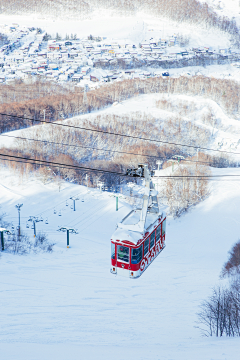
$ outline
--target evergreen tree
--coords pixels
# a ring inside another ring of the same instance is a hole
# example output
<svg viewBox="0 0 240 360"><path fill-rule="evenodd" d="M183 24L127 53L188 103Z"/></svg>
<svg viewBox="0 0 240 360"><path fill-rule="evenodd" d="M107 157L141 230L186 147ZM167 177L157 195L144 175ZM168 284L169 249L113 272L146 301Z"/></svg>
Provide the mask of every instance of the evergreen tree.
<svg viewBox="0 0 240 360"><path fill-rule="evenodd" d="M60 35L59 35L57 31L56 36L56 40L59 41L62 39Z"/></svg>

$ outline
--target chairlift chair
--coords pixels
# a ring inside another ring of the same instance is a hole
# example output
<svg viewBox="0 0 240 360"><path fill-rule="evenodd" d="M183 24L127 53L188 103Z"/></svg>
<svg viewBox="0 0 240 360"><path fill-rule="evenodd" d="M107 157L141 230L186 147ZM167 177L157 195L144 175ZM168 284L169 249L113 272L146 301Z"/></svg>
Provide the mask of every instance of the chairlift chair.
<svg viewBox="0 0 240 360"><path fill-rule="evenodd" d="M48 218L46 218L45 223L46 224L48 224Z"/></svg>
<svg viewBox="0 0 240 360"><path fill-rule="evenodd" d="M58 216L62 216L61 213L61 211L59 211Z"/></svg>
<svg viewBox="0 0 240 360"><path fill-rule="evenodd" d="M56 214L56 210L54 208L54 214Z"/></svg>

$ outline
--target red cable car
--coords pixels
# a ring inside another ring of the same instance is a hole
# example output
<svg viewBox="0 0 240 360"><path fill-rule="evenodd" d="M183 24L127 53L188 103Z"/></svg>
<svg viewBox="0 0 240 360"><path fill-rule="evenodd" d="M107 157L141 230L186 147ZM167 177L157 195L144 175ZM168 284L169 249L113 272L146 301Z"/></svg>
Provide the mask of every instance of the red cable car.
<svg viewBox="0 0 240 360"><path fill-rule="evenodd" d="M142 209L132 210L119 224L111 239L111 273L134 278L139 278L147 268L165 247L166 217L164 213L159 213L157 198L157 192L154 188L151 179L150 172L147 167L147 165L140 165L138 169L129 172L133 176L141 176L142 173L145 178L145 190L143 198L143 205Z"/></svg>

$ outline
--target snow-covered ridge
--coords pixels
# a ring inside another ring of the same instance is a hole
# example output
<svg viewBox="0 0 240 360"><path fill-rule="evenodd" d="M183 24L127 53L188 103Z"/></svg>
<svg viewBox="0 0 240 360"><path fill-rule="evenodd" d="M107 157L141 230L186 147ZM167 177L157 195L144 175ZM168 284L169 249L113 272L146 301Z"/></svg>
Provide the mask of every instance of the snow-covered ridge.
<svg viewBox="0 0 240 360"><path fill-rule="evenodd" d="M83 115L64 120L64 124L89 127L89 125L105 127L112 122L115 127L114 122L124 123L128 119L137 119L141 122L148 119L154 122L154 126L161 131L167 130L169 122L175 119L181 123L183 135L186 124L192 124L203 131L203 136L205 131L210 135L209 140L202 138L202 146L205 147L233 152L228 154L233 161L239 161L240 155L234 155L234 152L240 153L240 122L228 116L216 102L202 97L195 96L164 94L150 94L148 95L143 95L113 105L105 109L88 114ZM53 136L51 130L53 125L40 125L26 129L13 131L0 136L0 146L13 149L26 150L26 141L14 137L20 137L48 141L59 142L59 135ZM191 136L188 131L183 139L174 142L183 143L189 143L195 133L194 131ZM28 141L28 148L39 146L30 141ZM114 143L108 143L107 149L111 149ZM105 145L99 143L99 147L105 147ZM70 147L68 151L76 151ZM49 146L45 148L49 153ZM98 147L96 142L93 147ZM80 149L76 149L78 154ZM200 146L200 137L198 141ZM88 153L91 150L87 149Z"/></svg>

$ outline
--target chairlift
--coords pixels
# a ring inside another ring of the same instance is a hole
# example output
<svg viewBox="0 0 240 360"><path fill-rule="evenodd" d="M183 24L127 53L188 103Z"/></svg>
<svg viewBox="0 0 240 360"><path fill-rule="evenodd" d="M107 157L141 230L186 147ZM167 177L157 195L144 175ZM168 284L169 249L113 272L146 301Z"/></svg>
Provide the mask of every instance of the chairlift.
<svg viewBox="0 0 240 360"><path fill-rule="evenodd" d="M82 202L84 202L84 199L82 199Z"/></svg>
<svg viewBox="0 0 240 360"><path fill-rule="evenodd" d="M73 205L72 204L70 208L73 209Z"/></svg>
<svg viewBox="0 0 240 360"><path fill-rule="evenodd" d="M48 218L46 218L45 223L46 224L48 224Z"/></svg>
<svg viewBox="0 0 240 360"><path fill-rule="evenodd" d="M66 206L68 206L69 205L67 201L66 202Z"/></svg>
<svg viewBox="0 0 240 360"><path fill-rule="evenodd" d="M62 216L61 213L61 211L59 211L58 216Z"/></svg>
<svg viewBox="0 0 240 360"><path fill-rule="evenodd" d="M34 224L32 224L31 229L34 229Z"/></svg>
<svg viewBox="0 0 240 360"><path fill-rule="evenodd" d="M56 210L54 208L54 214L56 214Z"/></svg>
<svg viewBox="0 0 240 360"><path fill-rule="evenodd" d="M29 228L29 224L27 222L26 224L26 228Z"/></svg>

